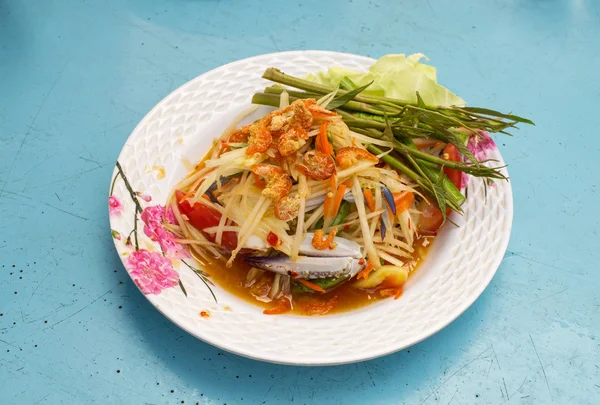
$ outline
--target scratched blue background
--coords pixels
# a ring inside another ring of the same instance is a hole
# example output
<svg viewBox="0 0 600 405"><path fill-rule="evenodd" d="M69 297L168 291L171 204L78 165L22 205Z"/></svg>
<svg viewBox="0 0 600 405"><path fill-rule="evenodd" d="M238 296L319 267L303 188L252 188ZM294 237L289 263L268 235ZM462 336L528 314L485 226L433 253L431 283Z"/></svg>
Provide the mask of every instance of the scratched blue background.
<svg viewBox="0 0 600 405"><path fill-rule="evenodd" d="M275 404L291 402L299 404L600 404L600 234L597 161L600 148L598 124L600 49L600 2L594 0L382 1L283 1L197 0L0 0L0 404ZM377 57L389 53L424 52L439 69L439 80L473 104L514 111L534 119L538 126L523 128L516 137L499 139L502 152L510 167L515 197L515 222L508 253L490 286L470 309L446 329L410 349L380 359L341 367L303 368L265 364L224 353L187 335L160 315L134 287L113 250L105 203L113 164L127 136L142 117L157 102L187 80L227 62L263 53L297 49L328 49Z"/></svg>

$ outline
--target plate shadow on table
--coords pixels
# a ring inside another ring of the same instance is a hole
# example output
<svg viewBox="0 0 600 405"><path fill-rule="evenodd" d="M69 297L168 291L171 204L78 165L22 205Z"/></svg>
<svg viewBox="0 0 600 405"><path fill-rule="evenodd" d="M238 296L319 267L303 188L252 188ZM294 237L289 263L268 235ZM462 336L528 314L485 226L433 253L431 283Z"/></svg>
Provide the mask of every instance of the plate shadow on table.
<svg viewBox="0 0 600 405"><path fill-rule="evenodd" d="M138 330L143 341L156 356L153 360L162 363L162 367L169 370L168 375L176 375L178 380L164 382L178 387L181 398L187 402L197 398L201 394L220 403L236 403L242 399L245 403L288 402L294 398L300 403L309 402L313 399L333 401L358 395L365 395L365 390L381 390L396 401L414 399L415 391L431 393L433 385L447 377L451 366L464 361L464 353L481 328L481 321L495 296L487 289L473 306L449 326L428 339L402 351L380 358L358 363L336 366L306 367L279 365L256 361L223 351L197 339L172 323L150 304L138 290L131 280L126 280L126 293L132 301L124 313Z"/></svg>

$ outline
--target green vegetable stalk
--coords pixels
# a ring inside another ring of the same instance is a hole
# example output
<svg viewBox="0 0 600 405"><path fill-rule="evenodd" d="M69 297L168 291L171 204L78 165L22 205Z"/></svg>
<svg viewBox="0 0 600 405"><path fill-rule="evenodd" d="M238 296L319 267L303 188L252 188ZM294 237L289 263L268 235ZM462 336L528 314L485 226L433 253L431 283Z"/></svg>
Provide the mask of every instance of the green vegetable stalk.
<svg viewBox="0 0 600 405"><path fill-rule="evenodd" d="M360 86L347 76L341 77L338 88L290 76L274 68L268 68L262 77L280 84L266 88L264 93L255 93L252 103L278 107L281 93L285 90L289 93L291 101L303 98L321 98L325 94L336 94L326 107L338 113L351 130L373 138L389 140L392 144L395 155L372 144L368 146L368 150L415 182L445 215L446 207L459 212L465 198L443 171L444 167L458 170L489 181L495 179L506 179L498 167L485 166L467 149L466 144L470 136L477 136L478 131L499 132L506 133L518 123L534 124L531 120L510 114L504 114L493 110L474 107L448 107L427 105L417 91L416 102L363 93L374 81ZM465 162L452 162L419 150L414 142L416 138L435 139L455 146L465 159ZM331 225L343 223L345 204L341 204L340 211ZM428 84L441 94L449 94L456 99L461 100L434 82ZM426 65L417 64L426 77L428 74ZM289 86L300 90L288 90L280 85ZM409 56L407 63L416 63Z"/></svg>
<svg viewBox="0 0 600 405"><path fill-rule="evenodd" d="M350 211L351 204L344 200L343 200L341 204L338 212L336 216L332 221L330 226L336 226L343 223L345 219L348 215Z"/></svg>

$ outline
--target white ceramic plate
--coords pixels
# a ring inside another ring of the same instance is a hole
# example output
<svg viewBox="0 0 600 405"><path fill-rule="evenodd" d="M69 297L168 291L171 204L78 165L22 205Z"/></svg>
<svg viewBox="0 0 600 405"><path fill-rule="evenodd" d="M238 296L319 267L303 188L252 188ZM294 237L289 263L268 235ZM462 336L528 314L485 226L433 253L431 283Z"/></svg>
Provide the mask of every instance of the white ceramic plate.
<svg viewBox="0 0 600 405"><path fill-rule="evenodd" d="M201 278L179 259L186 254L170 243L160 227L160 211L155 206L164 205L171 189L188 171L187 162L196 162L207 152L213 139L219 136L237 114L249 107L252 94L269 84L261 76L266 67L277 67L289 74L300 76L336 65L365 71L375 60L366 57L325 51L296 51L263 55L231 63L197 77L176 90L159 103L144 117L126 142L118 161L131 187L129 191L117 167L114 173L114 189L109 201L111 224L116 247L130 276L154 306L173 322L196 337L230 352L256 359L284 364L327 365L354 362L382 356L410 346L432 335L453 321L474 302L490 282L502 259L508 243L513 215L511 186L508 182L500 182L489 188L486 200L482 181L470 179L464 217L452 217L461 226L446 225L433 245L425 262L406 285L404 294L399 300L387 299L354 311L320 317L304 317L292 315L268 316L259 307L246 303L218 286L212 286L217 303ZM141 250L135 253L135 237L127 238L134 228L135 203L134 196L145 214L137 222L138 245ZM503 163L499 151L495 150L489 155ZM164 258L159 241L170 259ZM183 259L193 266L191 259Z"/></svg>

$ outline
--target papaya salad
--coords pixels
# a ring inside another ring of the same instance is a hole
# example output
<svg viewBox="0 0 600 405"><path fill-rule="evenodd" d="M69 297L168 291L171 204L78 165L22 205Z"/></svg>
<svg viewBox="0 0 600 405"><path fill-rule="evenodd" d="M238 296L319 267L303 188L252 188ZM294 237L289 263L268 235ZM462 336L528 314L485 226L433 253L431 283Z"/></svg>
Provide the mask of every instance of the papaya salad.
<svg viewBox="0 0 600 405"><path fill-rule="evenodd" d="M276 108L249 124L240 126L241 116L213 144L213 148L173 190L169 202L178 223L172 229L189 248L215 281L236 294L265 306L264 314L280 314L292 311L312 315L344 310L387 297L399 298L410 275L417 267L427 247L453 211L461 215L468 176L480 177L487 184L496 180L506 180L502 170L480 152L485 145L493 145L489 132L505 132L519 123L533 124L527 119L482 108L464 107L464 101L436 82L435 69L418 61L423 55L391 55L381 59L366 73L337 68L303 78L292 77L274 68L267 69L263 77L276 83L253 96L253 103Z"/></svg>

